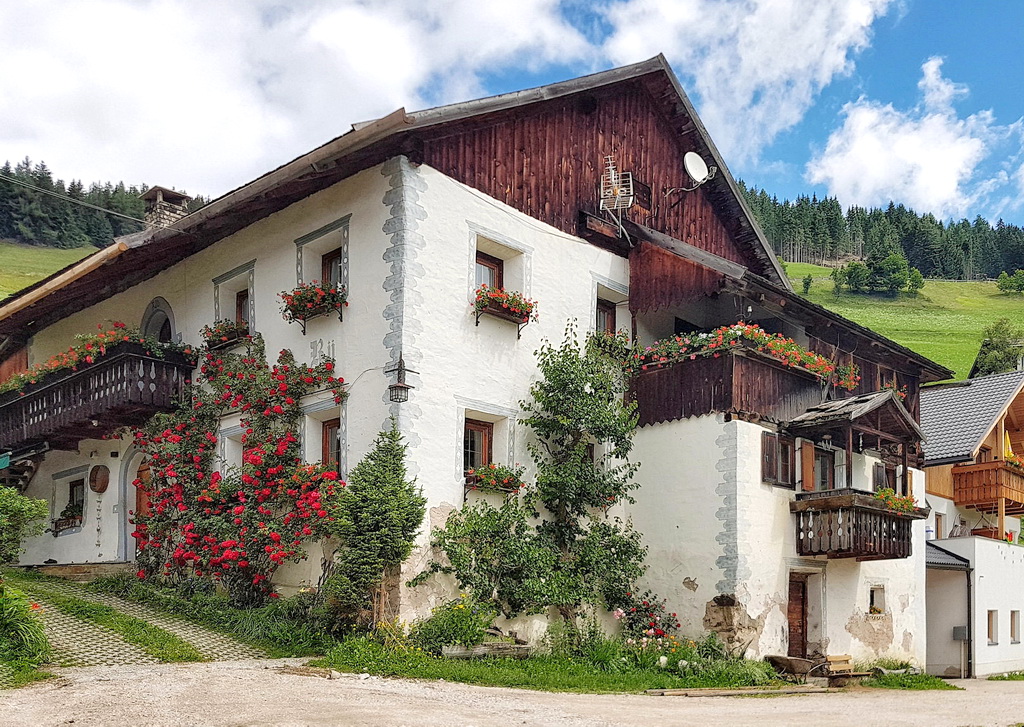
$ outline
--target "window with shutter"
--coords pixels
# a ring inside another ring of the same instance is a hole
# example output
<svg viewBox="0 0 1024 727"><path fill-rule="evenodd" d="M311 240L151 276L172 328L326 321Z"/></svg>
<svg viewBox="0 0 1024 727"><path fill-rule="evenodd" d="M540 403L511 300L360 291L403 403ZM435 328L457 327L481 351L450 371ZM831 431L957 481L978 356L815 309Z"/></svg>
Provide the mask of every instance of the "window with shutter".
<svg viewBox="0 0 1024 727"><path fill-rule="evenodd" d="M762 432L762 481L772 483L778 482L779 463L778 458L778 437L774 432Z"/></svg>

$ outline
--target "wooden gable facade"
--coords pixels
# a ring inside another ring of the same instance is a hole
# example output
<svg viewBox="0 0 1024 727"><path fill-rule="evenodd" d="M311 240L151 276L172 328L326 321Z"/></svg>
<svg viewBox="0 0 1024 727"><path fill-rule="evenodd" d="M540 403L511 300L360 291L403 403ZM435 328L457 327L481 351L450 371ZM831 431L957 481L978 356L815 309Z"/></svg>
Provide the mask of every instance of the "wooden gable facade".
<svg viewBox="0 0 1024 727"><path fill-rule="evenodd" d="M476 117L429 133L417 143L420 160L453 178L569 234L576 234L579 211L598 214L598 192L606 155L613 155L620 171L631 172L638 190L637 202L626 214L626 218L765 275L770 273L764 261L755 254L753 242L741 243L734 232L741 222L717 210L709 188L666 196L664 191L692 184L681 162L686 151L702 152L693 130L681 135L655 101L646 85L639 81L502 112L483 118Z"/></svg>

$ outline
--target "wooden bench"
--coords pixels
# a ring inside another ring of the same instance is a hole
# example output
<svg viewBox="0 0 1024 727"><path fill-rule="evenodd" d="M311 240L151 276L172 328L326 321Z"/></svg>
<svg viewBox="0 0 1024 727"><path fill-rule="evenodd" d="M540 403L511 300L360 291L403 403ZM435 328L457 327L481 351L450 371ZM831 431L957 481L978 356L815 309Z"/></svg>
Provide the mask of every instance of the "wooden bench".
<svg viewBox="0 0 1024 727"><path fill-rule="evenodd" d="M871 676L872 672L855 672L851 655L830 655L826 657L826 662L828 666L827 676L829 680L829 686L837 686L847 683L850 679Z"/></svg>

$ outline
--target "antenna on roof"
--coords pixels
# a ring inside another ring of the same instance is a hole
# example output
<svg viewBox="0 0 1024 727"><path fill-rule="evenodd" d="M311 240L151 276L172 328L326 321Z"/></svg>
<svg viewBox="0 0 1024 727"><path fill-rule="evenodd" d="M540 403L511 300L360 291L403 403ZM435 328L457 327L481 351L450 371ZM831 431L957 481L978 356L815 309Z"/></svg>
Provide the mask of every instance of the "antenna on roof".
<svg viewBox="0 0 1024 727"><path fill-rule="evenodd" d="M628 239L628 235L625 231L622 224L622 211L630 208L634 203L635 199L632 174L628 172L622 172L618 170L613 155L606 155L605 160L605 170L601 177L600 196L599 206L601 211L607 212L612 219L617 223L621 235Z"/></svg>
<svg viewBox="0 0 1024 727"><path fill-rule="evenodd" d="M709 167L701 156L695 152L691 151L684 154L683 161L684 168L694 184L690 187L684 187L666 188L663 195L666 197L675 192L688 192L693 191L708 181L714 178L717 172L717 167L713 166Z"/></svg>

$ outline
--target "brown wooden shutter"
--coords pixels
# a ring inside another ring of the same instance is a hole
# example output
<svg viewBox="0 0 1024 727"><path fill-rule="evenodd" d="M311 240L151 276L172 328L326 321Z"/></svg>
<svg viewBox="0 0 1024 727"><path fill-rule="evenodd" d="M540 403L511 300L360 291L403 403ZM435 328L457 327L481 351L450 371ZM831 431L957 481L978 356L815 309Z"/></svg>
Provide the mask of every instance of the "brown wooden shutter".
<svg viewBox="0 0 1024 727"><path fill-rule="evenodd" d="M815 487L814 469L815 453L815 448L812 441L803 440L801 447L801 466L802 488L805 491L814 491Z"/></svg>
<svg viewBox="0 0 1024 727"><path fill-rule="evenodd" d="M765 431L762 434L762 481L767 482L776 482L778 479L779 465L778 452L778 439L775 433Z"/></svg>
<svg viewBox="0 0 1024 727"><path fill-rule="evenodd" d="M879 462L874 464L873 469L873 488L876 492L886 487L886 468L884 463Z"/></svg>

